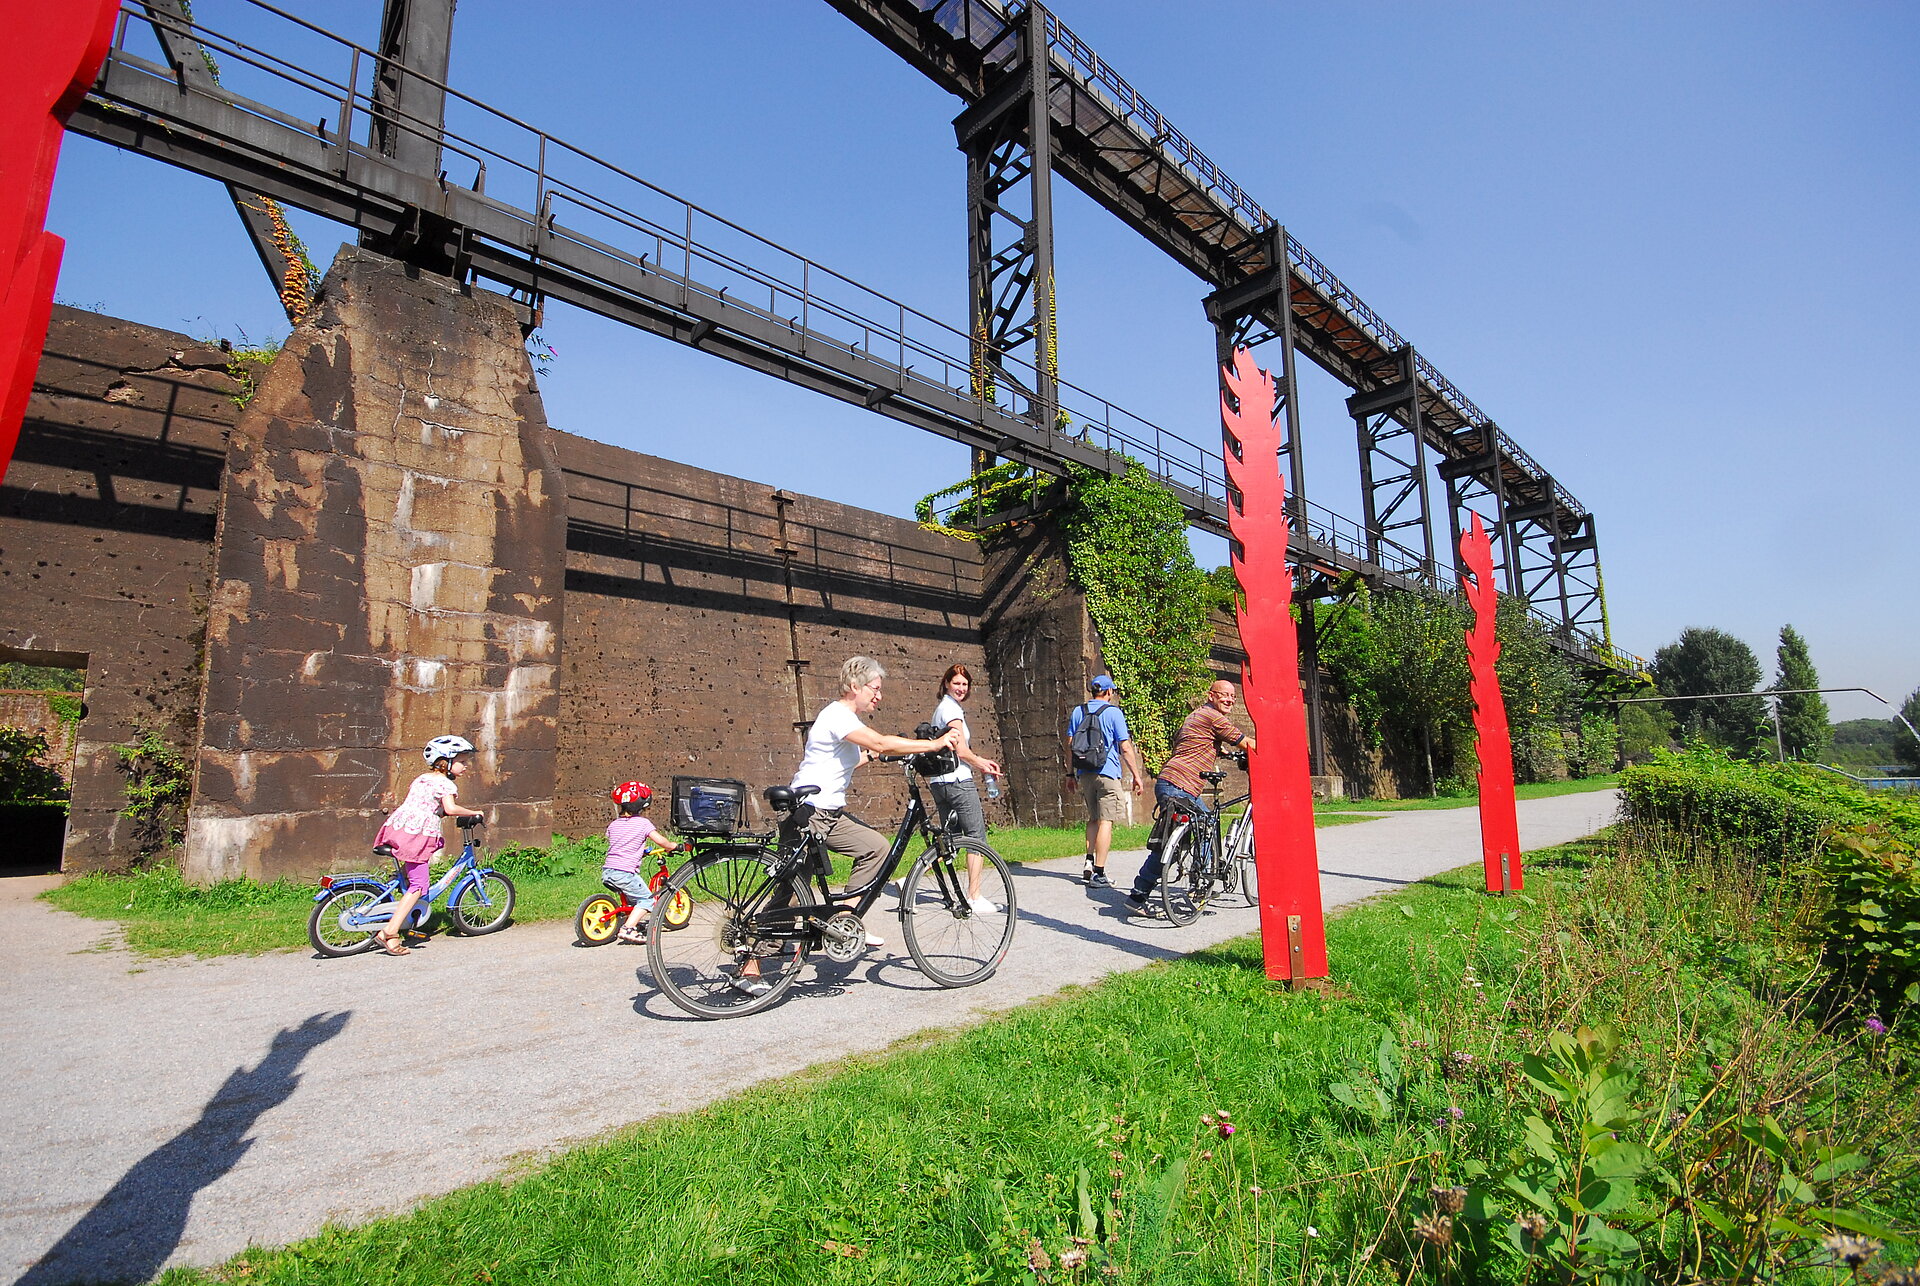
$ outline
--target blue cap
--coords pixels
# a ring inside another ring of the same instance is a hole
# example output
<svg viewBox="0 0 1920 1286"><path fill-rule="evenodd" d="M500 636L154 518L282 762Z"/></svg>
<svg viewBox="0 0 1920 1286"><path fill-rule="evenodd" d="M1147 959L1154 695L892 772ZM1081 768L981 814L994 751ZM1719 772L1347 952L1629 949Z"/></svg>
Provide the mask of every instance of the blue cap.
<svg viewBox="0 0 1920 1286"><path fill-rule="evenodd" d="M1114 682L1110 676L1103 674L1094 677L1090 683L1090 690L1094 692L1106 692L1114 690L1115 686Z"/></svg>

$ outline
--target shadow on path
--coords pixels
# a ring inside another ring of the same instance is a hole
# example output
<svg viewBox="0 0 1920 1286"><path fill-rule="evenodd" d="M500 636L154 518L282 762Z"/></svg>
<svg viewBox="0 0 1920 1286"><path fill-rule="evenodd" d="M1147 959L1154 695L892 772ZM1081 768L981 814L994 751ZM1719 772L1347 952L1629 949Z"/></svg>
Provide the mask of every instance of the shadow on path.
<svg viewBox="0 0 1920 1286"><path fill-rule="evenodd" d="M264 1113L286 1101L299 1085L298 1066L310 1051L341 1032L352 1013L346 1012L310 1016L296 1028L283 1028L274 1036L269 1051L255 1068L236 1067L193 1124L137 1162L86 1214L16 1282L14 1286L65 1286L79 1282L115 1281L144 1282L157 1275L179 1243L195 1195L230 1171L253 1143L245 1136Z"/></svg>

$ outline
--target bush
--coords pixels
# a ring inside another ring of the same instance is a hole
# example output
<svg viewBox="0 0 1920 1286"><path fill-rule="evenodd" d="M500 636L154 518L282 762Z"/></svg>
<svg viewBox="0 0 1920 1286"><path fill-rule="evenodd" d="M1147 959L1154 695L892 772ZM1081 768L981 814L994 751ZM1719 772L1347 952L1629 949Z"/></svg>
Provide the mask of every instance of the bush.
<svg viewBox="0 0 1920 1286"><path fill-rule="evenodd" d="M603 864L608 849L605 835L591 835L577 840L555 833L551 846L544 848L533 846L519 846L502 850L494 854L489 864L513 878L572 876Z"/></svg>
<svg viewBox="0 0 1920 1286"><path fill-rule="evenodd" d="M67 789L58 771L42 761L51 750L45 735L12 727L0 727L0 804L36 804L66 799Z"/></svg>
<svg viewBox="0 0 1920 1286"><path fill-rule="evenodd" d="M1843 979L1882 995L1920 1002L1920 821L1920 801L1864 790L1812 767L1742 762L1720 751L1697 747L1684 752L1659 754L1651 764L1627 768L1621 782L1624 810L1630 821L1680 837L1696 849L1722 850L1783 868L1801 868L1825 889L1816 926L1828 964Z"/></svg>

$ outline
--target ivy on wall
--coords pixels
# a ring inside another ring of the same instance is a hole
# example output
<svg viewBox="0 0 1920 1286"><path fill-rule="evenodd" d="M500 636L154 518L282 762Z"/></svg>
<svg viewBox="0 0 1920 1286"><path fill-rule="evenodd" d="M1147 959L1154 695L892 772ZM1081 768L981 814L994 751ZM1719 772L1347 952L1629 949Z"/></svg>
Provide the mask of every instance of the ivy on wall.
<svg viewBox="0 0 1920 1286"><path fill-rule="evenodd" d="M1195 706L1208 680L1206 665L1212 638L1209 613L1218 592L1213 580L1195 565L1187 539L1187 516L1176 498L1137 462L1130 461L1125 473L1112 477L1070 465L1067 500L1058 520L1066 543L1069 574L1083 590L1108 669L1120 689L1136 746L1151 771L1167 757L1174 731Z"/></svg>

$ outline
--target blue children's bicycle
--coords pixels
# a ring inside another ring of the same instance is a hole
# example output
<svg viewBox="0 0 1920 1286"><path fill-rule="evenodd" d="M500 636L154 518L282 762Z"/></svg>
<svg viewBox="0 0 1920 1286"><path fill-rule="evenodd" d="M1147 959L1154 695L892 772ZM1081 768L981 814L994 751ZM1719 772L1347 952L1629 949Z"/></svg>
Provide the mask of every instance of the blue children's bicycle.
<svg viewBox="0 0 1920 1286"><path fill-rule="evenodd" d="M388 927L405 878L397 866L393 876L385 880L371 873L353 873L323 877L308 924L311 945L324 956L343 957L364 952L376 946L375 934ZM479 866L472 828L484 824L483 818L462 816L455 820L466 835L462 854L417 903L410 914L407 928L418 929L430 916L435 901L450 890L445 907L452 929L465 935L480 935L497 931L508 923L516 900L512 880L494 869Z"/></svg>

